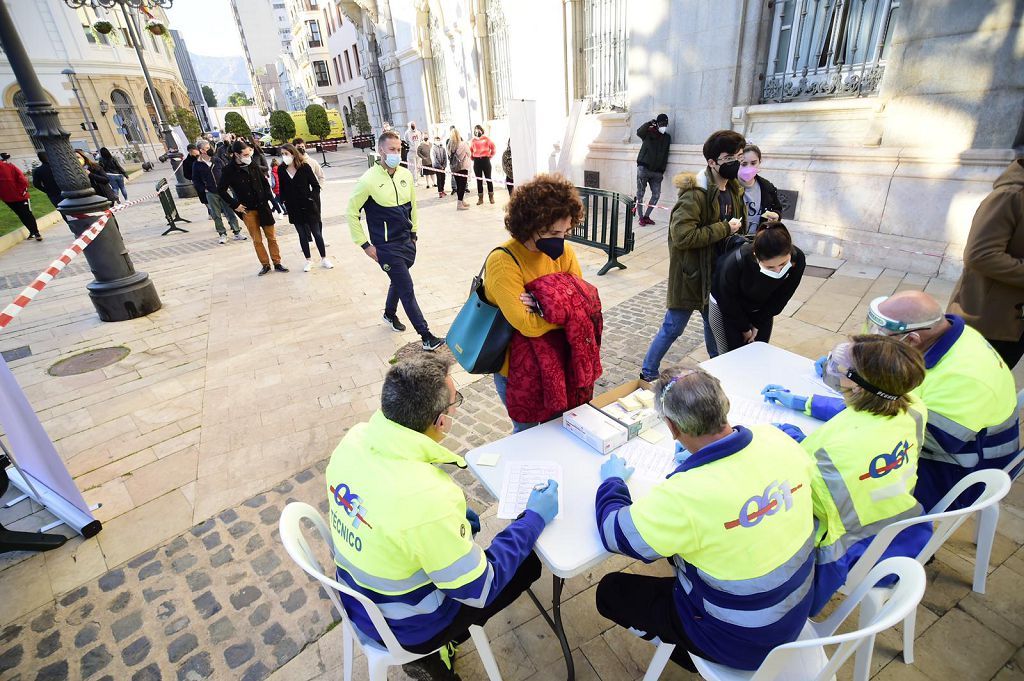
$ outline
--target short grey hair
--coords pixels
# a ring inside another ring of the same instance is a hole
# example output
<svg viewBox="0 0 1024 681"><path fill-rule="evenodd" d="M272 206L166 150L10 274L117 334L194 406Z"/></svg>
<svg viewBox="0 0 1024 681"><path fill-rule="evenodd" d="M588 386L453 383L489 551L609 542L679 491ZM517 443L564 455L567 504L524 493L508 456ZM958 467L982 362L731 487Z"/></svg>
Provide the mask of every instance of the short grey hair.
<svg viewBox="0 0 1024 681"><path fill-rule="evenodd" d="M446 380L452 363L451 359L433 354L423 355L400 361L392 366L385 377L381 395L381 406L384 417L416 432L424 432L450 404L450 395Z"/></svg>
<svg viewBox="0 0 1024 681"><path fill-rule="evenodd" d="M680 431L689 436L698 437L716 433L728 426L729 401L718 379L702 369L697 368L663 372L653 388L656 397L655 407L659 415L673 422Z"/></svg>
<svg viewBox="0 0 1024 681"><path fill-rule="evenodd" d="M211 144L207 139L202 139L196 144L197 149L202 150L211 146Z"/></svg>

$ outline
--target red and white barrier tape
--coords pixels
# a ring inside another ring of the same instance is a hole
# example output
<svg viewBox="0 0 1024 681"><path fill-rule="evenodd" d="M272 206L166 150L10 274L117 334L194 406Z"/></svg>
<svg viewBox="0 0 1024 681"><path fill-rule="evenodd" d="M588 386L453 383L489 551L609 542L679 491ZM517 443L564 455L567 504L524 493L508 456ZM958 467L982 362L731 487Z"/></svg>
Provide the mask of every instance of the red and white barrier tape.
<svg viewBox="0 0 1024 681"><path fill-rule="evenodd" d="M144 203L157 197L161 193L170 191L171 187L169 183L156 192L133 200L116 204L104 212L89 213L72 215L73 218L101 217L99 216L120 212L130 207Z"/></svg>
<svg viewBox="0 0 1024 681"><path fill-rule="evenodd" d="M54 261L0 313L0 329L6 327L35 297L51 281L78 255L94 240L107 224L111 216L107 213L101 216L93 225L84 232Z"/></svg>

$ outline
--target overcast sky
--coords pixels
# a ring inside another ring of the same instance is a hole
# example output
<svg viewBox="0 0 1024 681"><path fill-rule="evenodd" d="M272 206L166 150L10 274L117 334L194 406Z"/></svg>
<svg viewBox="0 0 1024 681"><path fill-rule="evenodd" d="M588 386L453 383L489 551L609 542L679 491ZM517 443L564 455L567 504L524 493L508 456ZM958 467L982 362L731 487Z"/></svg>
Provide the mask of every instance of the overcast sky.
<svg viewBox="0 0 1024 681"><path fill-rule="evenodd" d="M187 43L189 51L195 54L210 56L243 56L237 29L231 14L228 0L175 0L173 7L167 11L171 28L181 32Z"/></svg>

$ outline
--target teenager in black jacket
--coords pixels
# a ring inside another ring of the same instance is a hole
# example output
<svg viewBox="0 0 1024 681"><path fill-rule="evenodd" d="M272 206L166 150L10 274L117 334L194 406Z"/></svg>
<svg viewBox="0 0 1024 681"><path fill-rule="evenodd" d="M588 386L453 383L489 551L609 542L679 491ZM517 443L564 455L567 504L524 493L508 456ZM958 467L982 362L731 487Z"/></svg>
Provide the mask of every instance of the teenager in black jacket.
<svg viewBox="0 0 1024 681"><path fill-rule="evenodd" d="M642 226L655 224L650 215L660 199L662 181L667 165L672 136L667 131L669 120L667 115L662 113L655 119L644 123L637 130L637 135L642 141L641 148L637 158L637 180L636 213L639 217L638 225ZM651 191L651 199L649 204L643 204L644 193L649 184Z"/></svg>
<svg viewBox="0 0 1024 681"><path fill-rule="evenodd" d="M262 265L259 277L271 271L271 262L275 271L284 272L290 271L281 264L280 250L276 238L273 215L270 206L271 190L266 176L258 165L253 162L253 150L251 145L241 140L235 140L231 149L234 159L225 165L217 189L220 196L232 209L241 216L252 238L254 248ZM265 235L267 240L267 247L262 243Z"/></svg>
<svg viewBox="0 0 1024 681"><path fill-rule="evenodd" d="M309 241L314 239L321 259L322 268L330 269L334 266L326 256L325 246L322 234L320 187L312 168L306 161L306 155L291 144L284 144L281 148L282 163L278 169L278 178L280 185L280 197L287 208L289 221L295 226L306 262L303 271L308 273L312 267Z"/></svg>
<svg viewBox="0 0 1024 681"><path fill-rule="evenodd" d="M713 277L712 292L709 307L709 321L720 355L755 341L770 342L774 316L782 312L800 284L805 268L805 257L802 251L793 245L791 236L783 222L766 222L753 241L726 253L718 260Z"/></svg>
<svg viewBox="0 0 1024 681"><path fill-rule="evenodd" d="M769 181L759 175L761 163L761 151L758 146L749 143L744 149L744 155L738 175L738 179L744 190L744 202L746 206L748 221L748 234L756 233L761 222L778 221L782 210L777 188Z"/></svg>

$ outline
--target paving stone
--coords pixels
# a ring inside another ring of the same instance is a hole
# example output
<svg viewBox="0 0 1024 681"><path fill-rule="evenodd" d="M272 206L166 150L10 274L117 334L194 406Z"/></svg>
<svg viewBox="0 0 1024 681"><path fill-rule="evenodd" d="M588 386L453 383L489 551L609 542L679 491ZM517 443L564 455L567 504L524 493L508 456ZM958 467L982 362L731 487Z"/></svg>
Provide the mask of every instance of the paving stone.
<svg viewBox="0 0 1024 681"><path fill-rule="evenodd" d="M915 644L915 665L928 676L937 679L956 679L960 681L981 681L991 679L1012 655L1015 649L1011 644L959 609L954 608L949 611L919 637ZM971 655L965 655L963 651L971 651Z"/></svg>
<svg viewBox="0 0 1024 681"><path fill-rule="evenodd" d="M91 615L95 609L95 604L93 603L86 602L65 618L66 623L72 626L76 626L86 621Z"/></svg>
<svg viewBox="0 0 1024 681"><path fill-rule="evenodd" d="M233 560L232 552L234 547L230 546L224 546L223 548L210 556L210 563L212 567L217 568Z"/></svg>
<svg viewBox="0 0 1024 681"><path fill-rule="evenodd" d="M134 666L142 662L148 655L152 646L150 639L146 636L142 636L134 641L124 648L121 652L122 661L129 667Z"/></svg>
<svg viewBox="0 0 1024 681"><path fill-rule="evenodd" d="M88 678L94 674L102 670L109 664L113 657L104 644L101 644L86 653L80 660L80 673L83 678Z"/></svg>
<svg viewBox="0 0 1024 681"><path fill-rule="evenodd" d="M261 681L269 676L271 672L262 662L257 662L246 670L241 679L241 681Z"/></svg>
<svg viewBox="0 0 1024 681"><path fill-rule="evenodd" d="M136 610L113 623L111 628L115 641L119 642L136 633L142 627L142 610Z"/></svg>
<svg viewBox="0 0 1024 681"><path fill-rule="evenodd" d="M282 602L282 606L287 613L293 613L305 604L307 599L306 591L302 588L298 588L291 592L286 600Z"/></svg>
<svg viewBox="0 0 1024 681"><path fill-rule="evenodd" d="M249 661L255 653L255 647L251 641L247 641L230 646L224 650L224 658L230 669L234 669Z"/></svg>
<svg viewBox="0 0 1024 681"><path fill-rule="evenodd" d="M216 523L215 519L210 518L194 526L190 531L193 536L199 537L211 530L215 527Z"/></svg>
<svg viewBox="0 0 1024 681"><path fill-rule="evenodd" d="M228 586L233 586L244 580L247 582L252 581L250 573L244 572L235 572L230 575L229 574L225 580Z"/></svg>
<svg viewBox="0 0 1024 681"><path fill-rule="evenodd" d="M170 557L188 547L188 540L183 536L178 536L167 545L164 549L165 556Z"/></svg>
<svg viewBox="0 0 1024 681"><path fill-rule="evenodd" d="M258 588L254 586L247 586L232 594L229 598L232 605L236 610L240 610L250 605L262 596L262 591Z"/></svg>
<svg viewBox="0 0 1024 681"><path fill-rule="evenodd" d="M180 574L194 566L197 562L197 557L191 553L186 555L180 556L172 561L171 565L173 572Z"/></svg>
<svg viewBox="0 0 1024 681"><path fill-rule="evenodd" d="M159 667L156 663L152 663L138 670L131 676L131 681L162 681L162 675Z"/></svg>
<svg viewBox="0 0 1024 681"><path fill-rule="evenodd" d="M254 523L247 521L241 521L229 526L228 531L231 536L236 539L248 533L255 527Z"/></svg>
<svg viewBox="0 0 1024 681"><path fill-rule="evenodd" d="M239 517L237 513L234 509L227 509L219 514L218 517L223 524L229 525L237 521Z"/></svg>
<svg viewBox="0 0 1024 681"><path fill-rule="evenodd" d="M156 561L145 566L138 572L138 578L140 582L145 580L153 576L161 574L163 570L163 565L161 561Z"/></svg>
<svg viewBox="0 0 1024 681"><path fill-rule="evenodd" d="M236 631L233 623L226 615L210 625L209 630L211 643L218 644L232 637Z"/></svg>
<svg viewBox="0 0 1024 681"><path fill-rule="evenodd" d="M111 613L117 613L123 610L130 603L132 596L131 591L125 591L118 594L112 602L108 609Z"/></svg>
<svg viewBox="0 0 1024 681"><path fill-rule="evenodd" d="M281 563L281 559L275 549L270 549L251 561L252 566L257 575L262 576L266 576L276 569Z"/></svg>
<svg viewBox="0 0 1024 681"><path fill-rule="evenodd" d="M262 524L269 525L277 523L280 517L281 510L276 506L271 506L261 510L259 514Z"/></svg>
<svg viewBox="0 0 1024 681"><path fill-rule="evenodd" d="M311 480L315 477L315 473L311 470L307 469L300 472L293 477L295 481L301 484L305 483Z"/></svg>
<svg viewBox="0 0 1024 681"><path fill-rule="evenodd" d="M88 591L88 587L84 586L70 592L62 598L59 602L61 606L67 607L78 601L78 600L87 595Z"/></svg>
<svg viewBox="0 0 1024 681"><path fill-rule="evenodd" d="M193 633L186 633L174 640L168 645L167 650L168 659L171 664L174 664L188 655L198 647L198 639Z"/></svg>
<svg viewBox="0 0 1024 681"><path fill-rule="evenodd" d="M207 550L210 550L222 544L220 533L215 531L202 537L202 541Z"/></svg>
<svg viewBox="0 0 1024 681"><path fill-rule="evenodd" d="M40 668L35 677L35 681L65 681L68 677L69 666L67 660L61 660ZM84 658L83 663L82 677L87 679L89 675L85 673L84 664Z"/></svg>
<svg viewBox="0 0 1024 681"><path fill-rule="evenodd" d="M40 639L37 644L36 655L36 659L44 659L50 656L61 647L60 632L61 631L57 630Z"/></svg>
<svg viewBox="0 0 1024 681"><path fill-rule="evenodd" d="M16 667L20 664L24 656L24 650L23 645L19 643L4 651L0 652L0 672L7 671Z"/></svg>
<svg viewBox="0 0 1024 681"><path fill-rule="evenodd" d="M286 494L291 492L294 488L293 484L289 480L284 480L276 485L272 490L280 494Z"/></svg>
<svg viewBox="0 0 1024 681"><path fill-rule="evenodd" d="M280 624L275 622L262 633L262 639L265 644L270 645L275 645L283 639L286 633L284 628Z"/></svg>
<svg viewBox="0 0 1024 681"><path fill-rule="evenodd" d="M5 627L0 633L0 646L5 645L16 639L23 630L23 626L16 624L12 624Z"/></svg>
<svg viewBox="0 0 1024 681"><path fill-rule="evenodd" d="M283 570L271 576L268 580L268 585L271 591L278 592L290 586L295 582L292 573L286 570Z"/></svg>
<svg viewBox="0 0 1024 681"><path fill-rule="evenodd" d="M81 648L96 641L99 633L99 626L95 623L89 623L77 632L74 641L75 648Z"/></svg>
<svg viewBox="0 0 1024 681"><path fill-rule="evenodd" d="M246 547L246 553L250 554L254 553L265 545L264 538L260 535L257 534L250 537L247 542Z"/></svg>
<svg viewBox="0 0 1024 681"><path fill-rule="evenodd" d="M187 660L178 667L177 674L178 681L199 681L210 677L213 673L209 652L201 652Z"/></svg>
<svg viewBox="0 0 1024 681"><path fill-rule="evenodd" d="M202 619L208 619L222 609L221 605L210 591L207 591L192 601Z"/></svg>
<svg viewBox="0 0 1024 681"><path fill-rule="evenodd" d="M249 615L248 620L251 625L255 627L262 625L269 619L271 611L271 605L265 602L257 606Z"/></svg>
<svg viewBox="0 0 1024 681"><path fill-rule="evenodd" d="M52 609L47 609L31 621L30 628L37 633L41 633L46 631L54 626L56 610Z"/></svg>
<svg viewBox="0 0 1024 681"><path fill-rule="evenodd" d="M143 589L143 597L146 603L150 603L162 597L171 591L171 587L163 588L147 587Z"/></svg>
<svg viewBox="0 0 1024 681"><path fill-rule="evenodd" d="M253 497L243 502L243 506L254 509L262 506L266 503L267 499L266 494L261 494Z"/></svg>
<svg viewBox="0 0 1024 681"><path fill-rule="evenodd" d="M187 575L187 582L188 586L191 591L198 591L206 588L210 585L212 581L208 572L204 570L197 570Z"/></svg>
<svg viewBox="0 0 1024 681"><path fill-rule="evenodd" d="M157 556L158 550L154 549L145 552L127 562L127 566L130 568L138 568L153 560Z"/></svg>
<svg viewBox="0 0 1024 681"><path fill-rule="evenodd" d="M273 649L273 654L279 667L299 653L299 646L292 638L288 637L279 642Z"/></svg>
<svg viewBox="0 0 1024 681"><path fill-rule="evenodd" d="M186 616L182 616L172 621L164 627L164 633L168 636L172 635L182 630L189 625L189 618Z"/></svg>

